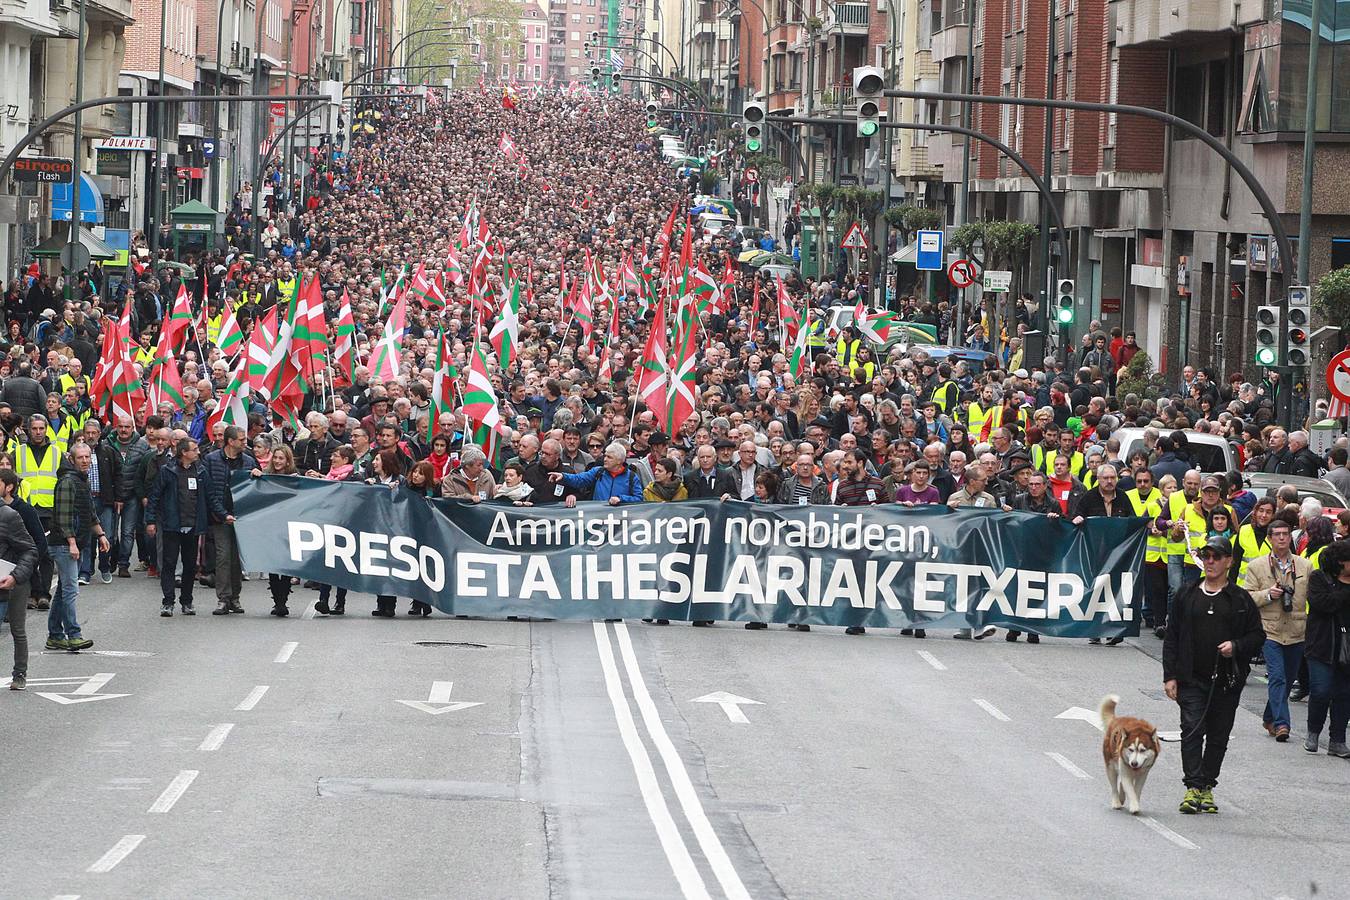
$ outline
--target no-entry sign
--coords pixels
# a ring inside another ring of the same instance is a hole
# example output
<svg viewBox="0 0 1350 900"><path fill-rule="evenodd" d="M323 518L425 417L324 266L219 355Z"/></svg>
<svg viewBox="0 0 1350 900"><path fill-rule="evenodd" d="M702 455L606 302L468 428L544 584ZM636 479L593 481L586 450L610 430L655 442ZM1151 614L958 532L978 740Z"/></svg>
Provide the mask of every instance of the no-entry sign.
<svg viewBox="0 0 1350 900"><path fill-rule="evenodd" d="M969 260L961 259L952 263L948 270L948 276L951 283L958 288L965 288L971 286L975 282L977 275L974 265Z"/></svg>

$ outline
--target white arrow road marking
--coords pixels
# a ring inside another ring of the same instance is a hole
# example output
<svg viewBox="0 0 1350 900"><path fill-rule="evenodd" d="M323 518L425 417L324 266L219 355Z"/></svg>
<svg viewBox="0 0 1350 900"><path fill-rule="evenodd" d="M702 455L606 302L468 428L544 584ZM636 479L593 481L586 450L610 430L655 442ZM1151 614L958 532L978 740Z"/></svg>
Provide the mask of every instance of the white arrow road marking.
<svg viewBox="0 0 1350 900"><path fill-rule="evenodd" d="M763 705L762 702L721 691L717 691L694 699L690 702L714 703L719 705L732 723L741 724L749 724L749 720L739 707L743 705Z"/></svg>
<svg viewBox="0 0 1350 900"><path fill-rule="evenodd" d="M1075 777L1082 779L1090 779L1089 775L1066 757L1057 752L1047 751L1046 755Z"/></svg>
<svg viewBox="0 0 1350 900"><path fill-rule="evenodd" d="M57 692L34 691L36 695L63 705L68 705L131 696L127 694L98 694L97 692L115 677L115 673L98 673L92 676L80 677L58 677L30 679L28 683L32 686L58 687L68 685L76 685L73 690ZM0 679L0 690L8 686L12 678Z"/></svg>
<svg viewBox="0 0 1350 900"><path fill-rule="evenodd" d="M260 685L254 687L247 697L235 707L235 711L252 711L269 689L269 685Z"/></svg>
<svg viewBox="0 0 1350 900"><path fill-rule="evenodd" d="M1179 847L1188 850L1198 850L1199 846L1150 816L1138 816L1137 819L1152 830Z"/></svg>
<svg viewBox="0 0 1350 900"><path fill-rule="evenodd" d="M276 656L274 662L279 664L283 664L288 662L298 646L298 642L286 642L282 647Z"/></svg>
<svg viewBox="0 0 1350 900"><path fill-rule="evenodd" d="M198 750L204 752L212 752L218 750L223 744L229 734L234 727L234 723L223 723L214 727L199 746Z"/></svg>
<svg viewBox="0 0 1350 900"><path fill-rule="evenodd" d="M396 702L433 715L438 715L448 712L458 711L482 705L484 702L456 701L450 701L454 682L444 681L433 681L429 696L427 701L405 700L397 700Z"/></svg>
<svg viewBox="0 0 1350 900"><path fill-rule="evenodd" d="M170 783L148 810L148 814L163 814L169 812L190 786L200 773L196 770L182 770Z"/></svg>
<svg viewBox="0 0 1350 900"><path fill-rule="evenodd" d="M97 861L86 870L89 873L107 873L113 869L136 849L146 837L145 835L125 835Z"/></svg>
<svg viewBox="0 0 1350 900"><path fill-rule="evenodd" d="M1055 717L1056 719L1081 720L1090 724L1099 731L1104 730L1099 714L1095 711L1086 709L1079 707L1070 707Z"/></svg>

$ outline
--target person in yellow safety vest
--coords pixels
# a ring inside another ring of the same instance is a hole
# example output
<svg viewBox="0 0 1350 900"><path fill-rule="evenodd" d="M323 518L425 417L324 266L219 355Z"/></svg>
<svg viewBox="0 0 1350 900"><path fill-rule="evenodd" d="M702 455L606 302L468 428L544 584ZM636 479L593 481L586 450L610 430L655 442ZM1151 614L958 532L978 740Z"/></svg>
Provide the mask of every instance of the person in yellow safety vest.
<svg viewBox="0 0 1350 900"><path fill-rule="evenodd" d="M27 423L29 441L19 444L12 453L15 473L20 477L20 497L33 506L45 530L50 528L58 474L65 451L65 446L48 438L48 422L45 416L37 414L30 417ZM51 599L52 562L45 554L31 582L31 596L39 609L47 609Z"/></svg>
<svg viewBox="0 0 1350 900"><path fill-rule="evenodd" d="M1166 537L1156 523L1162 515L1163 494L1154 486L1151 472L1142 466L1133 473L1135 487L1124 492L1135 516L1149 519L1144 571L1144 605L1142 615L1145 627L1159 631L1164 628L1167 614L1167 544Z"/></svg>
<svg viewBox="0 0 1350 900"><path fill-rule="evenodd" d="M87 396L91 389L90 377L82 373L83 366L78 358L72 358L68 365L68 372L60 377L57 381L57 391L64 395L69 389L83 386L83 395Z"/></svg>
<svg viewBox="0 0 1350 900"><path fill-rule="evenodd" d="M1075 438L1073 432L1067 428L1060 431L1058 449L1045 454L1045 461L1044 468L1048 475L1053 475L1055 459L1058 455L1063 454L1067 455L1070 461L1070 474L1079 478L1085 463L1083 454L1074 449Z"/></svg>
<svg viewBox="0 0 1350 900"><path fill-rule="evenodd" d="M1202 569L1190 551L1197 551L1206 543L1209 527L1209 514L1222 507L1227 510L1229 521L1236 521L1236 516L1223 500L1224 492L1223 479L1213 474L1204 477L1198 501L1182 505L1180 523L1182 530L1180 540L1189 548L1182 560L1183 565L1182 580L1183 586L1202 578Z"/></svg>
<svg viewBox="0 0 1350 900"><path fill-rule="evenodd" d="M1094 445L1083 455L1085 467L1079 476L1086 489L1091 490L1097 485L1097 471L1105 457L1104 451L1099 445Z"/></svg>
<svg viewBox="0 0 1350 900"><path fill-rule="evenodd" d="M155 346L152 340L146 335L141 344L133 355L133 362L141 366L143 371L148 370L155 361Z"/></svg>
<svg viewBox="0 0 1350 900"><path fill-rule="evenodd" d="M862 342L856 330L850 326L845 328L836 344L836 359L841 369L846 372L851 372L859 351L862 347Z"/></svg>
<svg viewBox="0 0 1350 900"><path fill-rule="evenodd" d="M949 414L955 411L959 402L960 388L952 378L952 371L950 365L942 362L937 368L939 382L933 389L929 398L936 404L940 413Z"/></svg>
<svg viewBox="0 0 1350 900"><path fill-rule="evenodd" d="M1252 509L1248 523L1241 526L1237 531L1234 552L1234 577L1240 580L1245 575L1251 561L1259 557L1270 553L1271 549L1267 535L1269 525L1273 518L1277 508L1276 500L1268 497L1259 499Z"/></svg>
<svg viewBox="0 0 1350 900"><path fill-rule="evenodd" d="M1166 505L1164 526L1167 530L1169 601L1177 596L1182 588L1187 552L1184 523L1184 508L1200 499L1201 475L1197 470L1188 470L1182 477L1180 487L1172 492Z"/></svg>
<svg viewBox="0 0 1350 900"><path fill-rule="evenodd" d="M977 400L971 402L966 412L968 433L973 436L977 436L981 433L985 420L997 406L992 387L986 386L981 392Z"/></svg>
<svg viewBox="0 0 1350 900"><path fill-rule="evenodd" d="M822 349L828 347L829 342L825 332L825 322L819 315L813 312L811 324L808 329L808 347Z"/></svg>
<svg viewBox="0 0 1350 900"><path fill-rule="evenodd" d="M849 368L849 374L855 378L859 372L863 373L866 382L870 384L876 372L876 365L870 349L864 346L857 350L853 364Z"/></svg>
<svg viewBox="0 0 1350 900"><path fill-rule="evenodd" d="M85 424L89 419L91 414L89 408L81 402L81 396L78 388L72 385L65 390L62 403L59 409L61 421L60 427L53 434L50 424L48 430L48 437L68 447L82 434Z"/></svg>

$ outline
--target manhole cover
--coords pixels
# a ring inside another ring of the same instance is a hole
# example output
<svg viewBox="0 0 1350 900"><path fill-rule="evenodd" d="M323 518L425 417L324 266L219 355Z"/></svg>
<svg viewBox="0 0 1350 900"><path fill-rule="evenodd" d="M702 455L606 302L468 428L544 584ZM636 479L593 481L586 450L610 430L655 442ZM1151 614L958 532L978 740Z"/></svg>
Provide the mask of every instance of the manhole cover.
<svg viewBox="0 0 1350 900"><path fill-rule="evenodd" d="M486 649L487 645L469 642L427 640L413 642L415 646L441 648L450 648L454 647L463 648Z"/></svg>

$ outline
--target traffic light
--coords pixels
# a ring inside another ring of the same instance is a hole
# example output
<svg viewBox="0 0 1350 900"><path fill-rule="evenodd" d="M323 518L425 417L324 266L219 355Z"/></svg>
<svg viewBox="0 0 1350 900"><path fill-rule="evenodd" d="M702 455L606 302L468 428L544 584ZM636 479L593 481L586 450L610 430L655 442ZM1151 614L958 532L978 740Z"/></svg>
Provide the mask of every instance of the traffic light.
<svg viewBox="0 0 1350 900"><path fill-rule="evenodd" d="M858 104L856 124L858 137L869 138L878 132L884 86L883 70L874 66L862 66L853 68L853 80L854 94Z"/></svg>
<svg viewBox="0 0 1350 900"><path fill-rule="evenodd" d="M766 104L761 101L746 101L743 106L742 120L745 151L753 153L760 152L763 146L763 130L766 113Z"/></svg>
<svg viewBox="0 0 1350 900"><path fill-rule="evenodd" d="M1270 367L1277 365L1279 358L1279 348L1280 306L1259 306L1256 315L1256 332L1255 336L1256 348L1254 360L1258 365Z"/></svg>
<svg viewBox="0 0 1350 900"><path fill-rule="evenodd" d="M1076 311L1075 285L1073 279L1060 279L1057 283L1057 301L1055 314L1057 323L1062 326L1068 326L1074 322Z"/></svg>
<svg viewBox="0 0 1350 900"><path fill-rule="evenodd" d="M648 127L655 127L658 123L658 118L659 104L655 101L648 101L645 105L646 114Z"/></svg>
<svg viewBox="0 0 1350 900"><path fill-rule="evenodd" d="M1287 344L1286 363L1293 367L1303 367L1309 364L1310 289L1306 286L1292 286L1287 289Z"/></svg>

